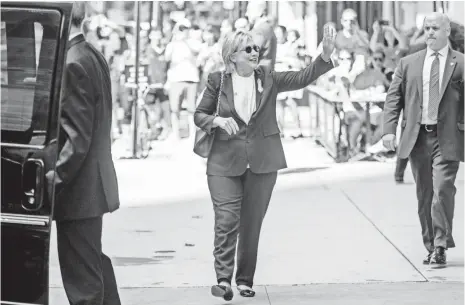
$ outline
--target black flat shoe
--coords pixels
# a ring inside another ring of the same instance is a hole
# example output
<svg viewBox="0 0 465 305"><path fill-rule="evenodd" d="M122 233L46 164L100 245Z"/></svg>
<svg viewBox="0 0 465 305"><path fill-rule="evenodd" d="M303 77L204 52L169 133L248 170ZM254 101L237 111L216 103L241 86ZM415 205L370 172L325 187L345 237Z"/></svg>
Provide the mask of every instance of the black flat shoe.
<svg viewBox="0 0 465 305"><path fill-rule="evenodd" d="M428 252L428 253L424 260L423 259L423 264L425 265L429 265L431 263L431 259L433 254L433 252Z"/></svg>
<svg viewBox="0 0 465 305"><path fill-rule="evenodd" d="M441 247L437 247L435 250L433 255L431 259L431 263L429 264L435 264L439 265L444 266L447 264L446 255L445 249Z"/></svg>
<svg viewBox="0 0 465 305"><path fill-rule="evenodd" d="M211 292L213 296L222 298L226 301L229 301L233 299L233 292L231 288L232 287L221 285L213 285L211 288Z"/></svg>
<svg viewBox="0 0 465 305"><path fill-rule="evenodd" d="M253 297L255 296L255 292L254 290L250 288L246 288L242 289L238 287L238 290L241 296L244 297Z"/></svg>

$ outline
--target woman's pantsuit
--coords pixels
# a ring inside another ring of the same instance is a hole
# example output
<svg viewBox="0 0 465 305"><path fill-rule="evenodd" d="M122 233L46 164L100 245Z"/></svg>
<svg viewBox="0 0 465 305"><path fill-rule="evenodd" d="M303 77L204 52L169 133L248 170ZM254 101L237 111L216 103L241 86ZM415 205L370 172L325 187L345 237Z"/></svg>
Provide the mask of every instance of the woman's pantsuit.
<svg viewBox="0 0 465 305"><path fill-rule="evenodd" d="M261 174L256 174L247 169L243 175L234 177L208 176L208 184L213 203L215 216L215 233L214 246L215 268L218 282L225 280L231 284L237 244L237 264L236 281L237 285L246 285L252 288L256 264L259 239L262 223L267 210L271 196L277 177L277 172Z"/></svg>
<svg viewBox="0 0 465 305"><path fill-rule="evenodd" d="M207 167L208 183L215 214L214 263L218 282L225 281L231 283L234 271L236 247L237 244L237 261L236 284L252 287L256 265L260 231L277 177L277 171L287 167L276 117L276 95L281 92L302 89L333 68L332 62L326 62L319 57L311 65L300 71L276 72L260 65L255 71L256 109L247 124L238 114L234 104L234 92L241 88L233 88L231 73L225 73L222 90L218 92L220 88L221 72L216 72L209 75L206 89L194 115L195 125L210 134L214 132L214 141L208 158ZM219 116L225 118L233 117L239 128L238 133L230 135L222 128L212 128L218 95L220 94Z"/></svg>

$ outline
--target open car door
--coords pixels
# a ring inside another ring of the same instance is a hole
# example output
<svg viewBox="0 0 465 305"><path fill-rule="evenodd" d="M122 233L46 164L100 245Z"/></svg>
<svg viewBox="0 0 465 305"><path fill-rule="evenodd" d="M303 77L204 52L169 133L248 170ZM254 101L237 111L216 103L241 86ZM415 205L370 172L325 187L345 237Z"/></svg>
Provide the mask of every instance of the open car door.
<svg viewBox="0 0 465 305"><path fill-rule="evenodd" d="M1 304L48 304L50 235L52 226L54 189L45 181L45 173L55 168L57 156L59 121L60 92L66 56L72 3L36 2L2 2L1 6L1 132L1 289Z"/></svg>

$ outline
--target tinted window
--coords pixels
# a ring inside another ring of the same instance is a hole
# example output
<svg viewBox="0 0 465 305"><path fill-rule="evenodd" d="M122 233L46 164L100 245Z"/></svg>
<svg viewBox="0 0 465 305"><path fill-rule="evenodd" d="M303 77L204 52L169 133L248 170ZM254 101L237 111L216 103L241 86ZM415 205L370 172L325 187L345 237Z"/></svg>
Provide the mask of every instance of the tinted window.
<svg viewBox="0 0 465 305"><path fill-rule="evenodd" d="M59 12L51 10L10 9L2 8L1 20L1 120L2 142L15 142L25 144L43 144L46 136L49 110L53 91L52 86L61 17Z"/></svg>

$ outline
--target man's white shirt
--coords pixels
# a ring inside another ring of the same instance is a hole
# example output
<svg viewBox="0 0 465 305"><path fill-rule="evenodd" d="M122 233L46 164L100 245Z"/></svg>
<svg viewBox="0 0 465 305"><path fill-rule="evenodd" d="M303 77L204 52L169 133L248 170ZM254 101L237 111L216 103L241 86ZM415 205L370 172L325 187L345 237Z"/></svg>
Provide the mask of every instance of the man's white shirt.
<svg viewBox="0 0 465 305"><path fill-rule="evenodd" d="M70 41L74 38L84 33L81 32L77 32L73 34L70 34L69 38L69 42Z"/></svg>

